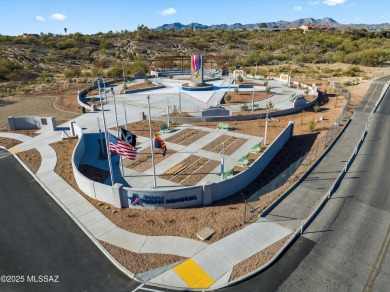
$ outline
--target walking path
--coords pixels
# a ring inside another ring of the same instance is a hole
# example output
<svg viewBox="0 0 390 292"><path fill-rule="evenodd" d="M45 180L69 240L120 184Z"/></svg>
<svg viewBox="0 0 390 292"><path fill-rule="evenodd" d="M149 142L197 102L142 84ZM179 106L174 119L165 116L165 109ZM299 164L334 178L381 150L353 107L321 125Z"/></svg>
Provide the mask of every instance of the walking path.
<svg viewBox="0 0 390 292"><path fill-rule="evenodd" d="M322 196L326 194L328 188L342 170L355 147L369 115L365 113L357 113L352 116L352 121L343 134L328 154L312 171L302 184L265 217L250 225L212 244L208 244L191 239L169 236L146 236L132 233L119 228L109 220L53 171L57 160L55 152L48 144L61 140L61 132L45 132L33 138L13 133L0 133L2 137L14 138L23 142L17 146L9 150L14 153L35 148L41 153L42 162L36 176L46 187L54 197L58 199L62 204L95 238L137 253L152 253L171 254L190 258L186 261L137 275L138 279L148 283L183 289L216 287L228 283L231 274L234 266L268 247L293 232L315 207ZM89 117L94 115L83 115L80 121Z"/></svg>
<svg viewBox="0 0 390 292"><path fill-rule="evenodd" d="M264 218L210 245L202 242L190 239L170 236L146 236L132 233L119 228L54 172L54 168L56 164L56 152L47 144L62 139L59 132L44 133L33 138L13 133L0 133L0 136L18 139L24 142L9 150L13 152L35 148L41 153L42 162L36 176L50 191L88 230L95 238L136 253L152 253L171 254L189 258L185 261L176 265L144 273L136 276L141 280L149 283L180 288L197 288L216 287L228 282L234 266L268 247L293 232L310 213L335 179L354 149L368 115L363 113L353 115L353 121L329 153L301 185Z"/></svg>

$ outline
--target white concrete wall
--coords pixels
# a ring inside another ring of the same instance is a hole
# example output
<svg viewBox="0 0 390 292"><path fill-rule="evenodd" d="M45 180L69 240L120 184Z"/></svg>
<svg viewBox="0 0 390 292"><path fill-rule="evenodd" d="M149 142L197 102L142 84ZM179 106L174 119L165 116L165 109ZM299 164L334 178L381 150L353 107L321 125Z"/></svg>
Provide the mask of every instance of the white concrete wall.
<svg viewBox="0 0 390 292"><path fill-rule="evenodd" d="M286 128L280 133L273 143L269 145L266 149L247 169L232 177L224 181L206 186L206 188L212 188L212 201L214 202L228 197L235 194L247 186L254 181L257 177L266 167L293 134L293 122L290 122Z"/></svg>
<svg viewBox="0 0 390 292"><path fill-rule="evenodd" d="M174 188L141 189L131 188L121 188L119 192L121 195L122 207L129 208L144 208L148 209L171 208L181 208L197 206L214 202L228 197L237 193L251 183L265 168L285 144L292 135L294 125L291 121L286 128L282 131L274 141L250 167L244 171L224 181L204 186L197 186ZM86 149L85 138L82 134L81 128L75 125L75 132L81 131L78 142L74 150L72 160L74 175L78 186L84 193L93 198L114 205L113 190L112 186L107 185L96 182L87 178L79 172L78 167ZM141 198L137 204L132 204L135 198ZM203 198L206 194L211 197Z"/></svg>
<svg viewBox="0 0 390 292"><path fill-rule="evenodd" d="M27 117L19 117L9 116L8 118L8 122L11 130L17 130L38 129L46 129L55 131L56 129L56 122L55 117L33 117L35 116ZM46 121L46 124L43 122Z"/></svg>
<svg viewBox="0 0 390 292"><path fill-rule="evenodd" d="M192 187L172 188L148 189L144 189L128 188L124 187L122 191L122 201L123 207L138 208L154 209L169 208L182 208L196 206L203 204L203 186L190 186ZM138 197L141 199L138 204L132 206L132 199L133 198Z"/></svg>
<svg viewBox="0 0 390 292"><path fill-rule="evenodd" d="M81 174L78 169L81 160L84 154L85 150L85 141L81 128L76 125L74 126L79 129L75 131L81 131L81 136L79 136L79 141L76 146L73 153L72 159L72 163L73 171L76 182L78 186L84 193L90 197L109 204L113 204L114 202L112 195L112 186L107 185L93 181ZM79 135L80 133L76 134Z"/></svg>

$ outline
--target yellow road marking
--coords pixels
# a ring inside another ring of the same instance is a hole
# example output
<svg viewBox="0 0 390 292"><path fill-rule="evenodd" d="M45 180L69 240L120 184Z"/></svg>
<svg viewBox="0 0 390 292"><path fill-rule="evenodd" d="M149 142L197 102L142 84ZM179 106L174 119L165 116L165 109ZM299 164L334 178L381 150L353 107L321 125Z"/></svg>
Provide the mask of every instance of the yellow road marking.
<svg viewBox="0 0 390 292"><path fill-rule="evenodd" d="M9 151L16 154L17 153L22 152L22 150L21 150L16 147L13 147L7 150Z"/></svg>
<svg viewBox="0 0 390 292"><path fill-rule="evenodd" d="M189 259L173 268L177 275L185 282L188 287L193 288L208 288L215 282L193 259Z"/></svg>

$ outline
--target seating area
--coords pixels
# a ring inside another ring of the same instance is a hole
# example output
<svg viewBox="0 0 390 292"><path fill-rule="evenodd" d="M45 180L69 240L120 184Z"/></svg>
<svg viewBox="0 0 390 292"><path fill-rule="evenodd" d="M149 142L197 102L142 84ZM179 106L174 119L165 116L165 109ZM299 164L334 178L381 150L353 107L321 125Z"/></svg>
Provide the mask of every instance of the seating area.
<svg viewBox="0 0 390 292"><path fill-rule="evenodd" d="M247 154L243 156L238 160L237 166L245 167L249 162L248 158L248 154Z"/></svg>
<svg viewBox="0 0 390 292"><path fill-rule="evenodd" d="M218 122L220 123L217 124L217 128L220 129L224 129L229 130L229 124L225 123Z"/></svg>
<svg viewBox="0 0 390 292"><path fill-rule="evenodd" d="M162 134L169 131L169 127L165 124L164 124L162 125L161 125L159 129L160 129L160 134Z"/></svg>
<svg viewBox="0 0 390 292"><path fill-rule="evenodd" d="M229 171L224 172L223 177L224 180L228 178L228 177L233 175L233 173L234 169L232 168L228 170Z"/></svg>
<svg viewBox="0 0 390 292"><path fill-rule="evenodd" d="M261 148L262 147L258 144L255 144L255 145L251 147L251 151L249 152L256 154L260 152Z"/></svg>

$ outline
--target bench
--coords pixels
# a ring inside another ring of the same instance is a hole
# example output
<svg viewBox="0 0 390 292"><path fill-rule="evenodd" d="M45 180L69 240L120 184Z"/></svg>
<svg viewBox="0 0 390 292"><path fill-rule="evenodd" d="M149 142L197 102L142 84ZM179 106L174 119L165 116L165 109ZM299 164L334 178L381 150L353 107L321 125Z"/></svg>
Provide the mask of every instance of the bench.
<svg viewBox="0 0 390 292"><path fill-rule="evenodd" d="M162 125L161 125L159 129L160 129L160 133L162 134L166 132L167 131L169 131L169 127L165 124L164 124Z"/></svg>
<svg viewBox="0 0 390 292"><path fill-rule="evenodd" d="M291 102L294 101L295 97L296 97L296 93L292 93L289 97L289 101Z"/></svg>
<svg viewBox="0 0 390 292"><path fill-rule="evenodd" d="M248 158L248 154L243 156L238 160L238 161L237 165L240 166L245 167L248 163L249 162Z"/></svg>
<svg viewBox="0 0 390 292"><path fill-rule="evenodd" d="M224 129L229 130L229 124L223 123L218 123L217 126L218 129Z"/></svg>
<svg viewBox="0 0 390 292"><path fill-rule="evenodd" d="M229 176L233 175L234 168L232 168L227 171L223 173L223 178L224 180L228 178Z"/></svg>
<svg viewBox="0 0 390 292"><path fill-rule="evenodd" d="M251 151L249 152L257 154L261 149L260 145L259 144L255 144L255 145L251 147Z"/></svg>

